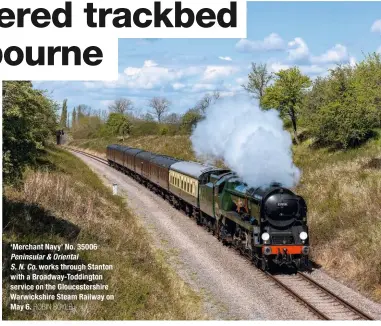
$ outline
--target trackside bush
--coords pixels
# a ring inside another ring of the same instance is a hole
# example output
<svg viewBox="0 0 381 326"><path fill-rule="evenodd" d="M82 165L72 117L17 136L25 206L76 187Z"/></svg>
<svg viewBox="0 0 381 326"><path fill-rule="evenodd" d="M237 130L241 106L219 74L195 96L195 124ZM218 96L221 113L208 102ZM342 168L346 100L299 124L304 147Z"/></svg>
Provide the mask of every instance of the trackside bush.
<svg viewBox="0 0 381 326"><path fill-rule="evenodd" d="M11 183L20 179L26 166L35 164L39 154L39 150L43 149L50 137L54 134L57 124L57 118L56 113L57 107L56 103L46 96L44 92L39 90L33 89L32 83L27 81L15 81L9 82L5 81L2 88L3 98L3 179L5 183Z"/></svg>
<svg viewBox="0 0 381 326"><path fill-rule="evenodd" d="M374 54L368 56L364 61L354 67L350 66L340 66L330 71L330 75L323 79L316 81L310 92L307 100L306 115L310 115L311 119L311 133L316 139L318 143L331 147L342 148L354 147L360 144L369 138L373 133L374 128L379 127L381 119L381 79L381 64L379 55Z"/></svg>

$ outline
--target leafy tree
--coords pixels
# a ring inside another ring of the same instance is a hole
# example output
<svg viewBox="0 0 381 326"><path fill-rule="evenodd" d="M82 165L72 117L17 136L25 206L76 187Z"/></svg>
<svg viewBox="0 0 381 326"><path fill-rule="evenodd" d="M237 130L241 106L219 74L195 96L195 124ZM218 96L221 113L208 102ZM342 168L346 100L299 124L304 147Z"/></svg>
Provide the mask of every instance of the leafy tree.
<svg viewBox="0 0 381 326"><path fill-rule="evenodd" d="M6 80L3 84L3 177L5 183L10 183L20 178L26 166L35 164L37 158L40 150L44 148L48 140L55 132L57 124L57 104L47 97L43 91L34 89L31 82L23 81L6 82Z"/></svg>
<svg viewBox="0 0 381 326"><path fill-rule="evenodd" d="M373 134L373 128L380 126L381 116L380 112L381 104L381 64L379 55L370 55L362 62L353 67L348 65L344 66L339 66L331 70L329 76L314 84L311 93L315 94L319 91L323 92L324 96L320 96L317 107L313 104L315 96L307 102L307 109L310 113L312 134L320 144L342 148L346 148L355 146L363 142Z"/></svg>
<svg viewBox="0 0 381 326"><path fill-rule="evenodd" d="M102 122L99 116L83 115L80 120L76 122L72 132L73 138L78 139L94 138L98 135L102 125Z"/></svg>
<svg viewBox="0 0 381 326"><path fill-rule="evenodd" d="M153 110L154 111L150 112L156 116L159 123L163 120L162 119L167 112L168 112L170 104L169 100L163 97L153 97L149 102L149 108L150 106Z"/></svg>
<svg viewBox="0 0 381 326"><path fill-rule="evenodd" d="M120 136L126 137L125 136L130 134L132 125L128 117L125 115L121 113L111 113L106 123L106 129L109 135Z"/></svg>
<svg viewBox="0 0 381 326"><path fill-rule="evenodd" d="M273 78L273 74L268 71L266 64L260 64L252 63L252 71L248 75L248 83L242 86L246 91L253 94L253 96L261 102L261 100L264 96L265 90L270 82Z"/></svg>
<svg viewBox="0 0 381 326"><path fill-rule="evenodd" d="M381 54L377 53L373 53L366 56L364 60L356 65L353 76L353 80L355 87L356 102L371 111L373 111L375 122L374 120L375 127L381 127Z"/></svg>
<svg viewBox="0 0 381 326"><path fill-rule="evenodd" d="M87 105L83 104L79 104L77 108L77 118L76 120L78 124L82 118L86 116L90 116L91 114L91 107Z"/></svg>
<svg viewBox="0 0 381 326"><path fill-rule="evenodd" d="M134 107L134 106L133 102L129 99L125 98L122 98L115 100L109 107L110 112L125 114L126 114L133 111Z"/></svg>
<svg viewBox="0 0 381 326"><path fill-rule="evenodd" d="M72 128L76 125L77 115L76 109L74 106L72 113L72 125L71 123Z"/></svg>
<svg viewBox="0 0 381 326"><path fill-rule="evenodd" d="M267 88L262 98L261 104L263 108L268 109L273 108L279 110L281 115L283 118L287 117L291 120L295 142L299 144L299 140L297 132L297 124L298 112L302 103L308 87L311 85L311 81L309 77L302 74L299 69L299 68L295 67L286 70L282 70L275 74L275 83Z"/></svg>
<svg viewBox="0 0 381 326"><path fill-rule="evenodd" d="M62 128L66 128L67 126L67 100L66 98L63 102L61 116L60 121L60 125Z"/></svg>
<svg viewBox="0 0 381 326"><path fill-rule="evenodd" d="M192 108L194 109L189 109L182 117L181 124L182 128L186 130L187 132L191 132L194 126L202 119L202 115L198 109Z"/></svg>
<svg viewBox="0 0 381 326"><path fill-rule="evenodd" d="M155 119L153 115L151 113L147 112L143 117L143 120L146 121L151 122L155 121Z"/></svg>

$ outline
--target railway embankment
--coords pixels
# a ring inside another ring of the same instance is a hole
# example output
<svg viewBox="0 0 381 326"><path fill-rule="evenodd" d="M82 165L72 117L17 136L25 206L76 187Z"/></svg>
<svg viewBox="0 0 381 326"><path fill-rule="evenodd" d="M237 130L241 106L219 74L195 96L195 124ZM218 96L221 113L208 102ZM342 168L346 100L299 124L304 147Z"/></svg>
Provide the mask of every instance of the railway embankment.
<svg viewBox="0 0 381 326"><path fill-rule="evenodd" d="M325 271L347 285L366 294L377 301L381 302L381 252L378 247L381 241L381 139L379 137L357 148L344 151L334 151L323 148L315 148L309 138L293 148L294 162L302 171L302 180L295 190L299 194L306 198L309 211L308 215L312 248L312 258ZM188 135L178 135L176 136L150 136L130 137L122 143L128 146L136 147L186 160L196 160ZM70 144L103 156L106 146L111 143L121 143L114 139L86 139L84 140L74 140Z"/></svg>
<svg viewBox="0 0 381 326"><path fill-rule="evenodd" d="M77 308L73 311L36 309L29 311L10 310L10 276L3 272L3 319L49 320L66 319L106 320L151 319L205 319L199 296L187 286L167 264L162 253L152 247L150 236L140 224L121 197L112 195L111 189L107 188L97 176L79 159L67 152L56 148L49 148L45 156L39 158L39 166L35 169L26 172L22 184L18 186L5 186L3 193L3 226L3 271L11 271L7 267L10 263L10 243L49 244L59 246L63 244L97 244L97 250L77 251L73 254L79 255L80 266L91 264L113 266L112 270L96 271L104 277L102 283L109 285L108 293L115 295L115 300L91 300L79 302L78 300L64 300L66 305L72 303ZM75 279L59 286L68 289L79 282ZM38 270L41 277L55 273L50 270ZM23 295L23 290L17 291L17 295ZM49 280L52 284L60 281ZM72 293L65 290L61 294ZM39 254L44 254L44 247Z"/></svg>

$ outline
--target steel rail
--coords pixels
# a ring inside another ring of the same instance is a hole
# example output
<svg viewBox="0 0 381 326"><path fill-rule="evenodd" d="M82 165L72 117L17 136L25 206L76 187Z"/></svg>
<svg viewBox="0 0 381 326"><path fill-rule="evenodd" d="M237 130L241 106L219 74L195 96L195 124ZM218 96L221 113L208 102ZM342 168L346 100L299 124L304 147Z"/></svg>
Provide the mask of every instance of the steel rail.
<svg viewBox="0 0 381 326"><path fill-rule="evenodd" d="M106 164L104 165L109 165L107 160L95 155L82 151L68 147L64 146L62 147L66 149L67 150L72 151L83 155L91 158L100 162L101 163Z"/></svg>
<svg viewBox="0 0 381 326"><path fill-rule="evenodd" d="M309 303L293 290L289 287L283 283L271 274L268 272L264 272L266 276L276 283L279 286L288 293L294 297L297 301L305 306L322 320L330 320L330 318L325 314Z"/></svg>
<svg viewBox="0 0 381 326"><path fill-rule="evenodd" d="M371 316L365 313L351 304L334 293L325 287L314 280L310 277L299 271L298 270L298 275L300 276L316 287L320 290L328 295L337 301L342 305L365 320L375 320Z"/></svg>

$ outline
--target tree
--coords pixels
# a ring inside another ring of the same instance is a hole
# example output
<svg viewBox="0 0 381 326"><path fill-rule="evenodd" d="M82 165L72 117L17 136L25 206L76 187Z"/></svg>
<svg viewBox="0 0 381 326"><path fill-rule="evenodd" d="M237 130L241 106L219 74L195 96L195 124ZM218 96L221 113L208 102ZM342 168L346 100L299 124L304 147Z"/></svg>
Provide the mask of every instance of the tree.
<svg viewBox="0 0 381 326"><path fill-rule="evenodd" d="M68 118L67 109L67 100L66 98L63 102L61 116L60 121L60 125L62 128L66 128L67 126L67 116Z"/></svg>
<svg viewBox="0 0 381 326"><path fill-rule="evenodd" d="M71 126L72 128L74 127L76 123L77 115L76 109L74 106L72 113L72 122Z"/></svg>
<svg viewBox="0 0 381 326"><path fill-rule="evenodd" d="M255 98L260 102L264 95L266 89L269 83L273 78L273 74L268 71L266 64L260 64L252 63L252 71L248 75L248 82L246 85L242 85L243 88L250 93L252 93Z"/></svg>
<svg viewBox="0 0 381 326"><path fill-rule="evenodd" d="M131 123L127 116L121 113L111 113L106 123L106 128L107 132L111 135L120 135L124 138L125 136L130 134L131 130Z"/></svg>
<svg viewBox="0 0 381 326"><path fill-rule="evenodd" d="M181 118L178 114L174 113L172 113L170 114L163 119L164 122L171 124L178 124L180 122Z"/></svg>
<svg viewBox="0 0 381 326"><path fill-rule="evenodd" d="M353 80L356 92L355 93L357 103L365 107L369 110L373 111L376 127L381 127L381 53L373 53L367 55L364 60L358 63L354 69Z"/></svg>
<svg viewBox="0 0 381 326"><path fill-rule="evenodd" d="M349 65L341 65L331 70L329 76L314 83L307 102L307 111L309 114L311 131L317 142L323 145L344 149L358 145L373 135L373 128L380 127L381 115L381 61L379 55L374 54L369 56L354 67ZM316 95L320 92L319 97Z"/></svg>
<svg viewBox="0 0 381 326"><path fill-rule="evenodd" d="M149 108L150 106L153 110L154 111L150 112L156 116L159 123L161 122L164 115L168 112L170 104L169 100L163 97L153 97L149 102Z"/></svg>
<svg viewBox="0 0 381 326"><path fill-rule="evenodd" d="M297 67L294 67L286 70L282 70L275 74L275 81L274 85L267 87L261 101L261 106L265 109L273 108L279 110L282 117L289 117L291 121L293 130L294 139L297 144L299 140L297 132L297 125L298 111L303 101L307 88L311 86L311 81L309 77L305 75L303 75Z"/></svg>
<svg viewBox="0 0 381 326"><path fill-rule="evenodd" d="M79 104L77 108L77 118L76 120L78 124L82 118L86 116L90 116L91 114L91 107L87 105L83 104Z"/></svg>
<svg viewBox="0 0 381 326"><path fill-rule="evenodd" d="M148 112L142 116L142 120L149 122L151 122L155 121L155 119L153 115L149 112Z"/></svg>
<svg viewBox="0 0 381 326"><path fill-rule="evenodd" d="M125 114L126 114L133 111L134 107L134 106L133 102L129 99L125 98L119 98L121 99L116 99L109 107L110 112Z"/></svg>
<svg viewBox="0 0 381 326"><path fill-rule="evenodd" d="M181 121L181 125L187 132L191 132L194 126L202 119L202 115L198 109L192 108L193 109L189 109L183 116Z"/></svg>
<svg viewBox="0 0 381 326"><path fill-rule="evenodd" d="M209 106L217 101L220 97L220 93L217 91L216 91L211 94L208 93L203 96L201 100L198 101L195 107L196 111L197 110L203 115L205 114L206 110Z"/></svg>
<svg viewBox="0 0 381 326"><path fill-rule="evenodd" d="M26 166L35 164L39 154L45 147L47 141L55 132L57 125L57 111L58 107L56 103L46 96L44 92L33 88L31 82L23 81L3 81L3 177L4 183L11 183L20 179Z"/></svg>
<svg viewBox="0 0 381 326"><path fill-rule="evenodd" d="M99 117L100 116L92 115L85 115L77 122L72 131L72 135L74 139L85 139L97 137L99 133L102 123Z"/></svg>

